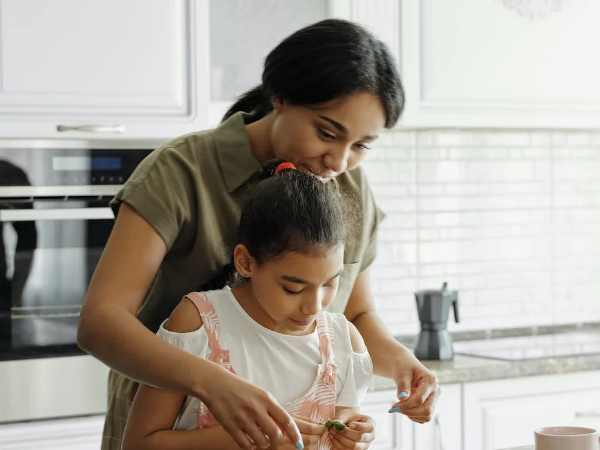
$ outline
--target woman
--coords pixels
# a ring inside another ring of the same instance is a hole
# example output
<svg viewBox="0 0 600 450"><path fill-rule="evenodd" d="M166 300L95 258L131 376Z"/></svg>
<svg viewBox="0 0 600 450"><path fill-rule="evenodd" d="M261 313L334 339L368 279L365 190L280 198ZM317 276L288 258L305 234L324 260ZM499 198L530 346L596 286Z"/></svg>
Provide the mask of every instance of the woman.
<svg viewBox="0 0 600 450"><path fill-rule="evenodd" d="M373 359L374 373L394 379L401 400L389 412L402 412L416 422L428 422L440 392L436 378L404 347L395 341L376 314L369 284L369 267L375 257L377 225L384 216L375 204L362 171L357 168L380 131L395 126L403 105L403 91L393 60L385 45L360 26L342 20L326 20L305 28L288 37L269 54L265 62L262 85L247 93L230 109L218 129L183 136L155 151L144 161L112 202L117 220L89 288L80 317L78 345L114 369L109 378L109 402L102 449L120 449L125 422L139 382L199 398L241 448L265 447L283 440L282 430L291 442L300 440L300 427L268 393L215 365L175 348L154 335L162 321L168 317L182 296L209 283L229 263L231 243L239 221L240 203L250 186L249 180L264 162L277 157L293 162L300 171L313 173L324 182L334 182L361 201L361 208L351 215L359 231L355 244L347 246L337 296L329 310L344 313L360 332ZM374 423L366 421L361 431L372 434Z"/></svg>

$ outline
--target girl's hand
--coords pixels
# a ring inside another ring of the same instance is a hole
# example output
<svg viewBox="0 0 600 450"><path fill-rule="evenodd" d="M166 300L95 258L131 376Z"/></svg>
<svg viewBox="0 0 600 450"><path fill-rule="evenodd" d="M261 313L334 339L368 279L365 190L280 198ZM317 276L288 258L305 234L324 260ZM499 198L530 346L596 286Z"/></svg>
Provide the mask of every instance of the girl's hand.
<svg viewBox="0 0 600 450"><path fill-rule="evenodd" d="M240 447L247 449L259 448L264 449L271 447L276 448L284 442L284 432L287 439L296 449L301 448L302 437L297 423L274 398L270 393L248 382L228 371L224 370L213 381L202 399L215 418L231 436Z"/></svg>
<svg viewBox="0 0 600 450"><path fill-rule="evenodd" d="M337 431L334 426L329 430L332 440L332 447L339 450L349 450L347 449L361 450L368 449L371 443L375 438L375 421L369 416L364 415L357 412L352 409L341 409L335 419L346 424L346 428L342 431Z"/></svg>
<svg viewBox="0 0 600 450"><path fill-rule="evenodd" d="M304 450L310 450L321 438L327 431L326 427L322 424L314 421L310 418L298 415L292 415L293 418L301 434L304 445ZM297 450L296 445L291 443L287 442L281 447L272 447L273 450L277 449L278 450Z"/></svg>

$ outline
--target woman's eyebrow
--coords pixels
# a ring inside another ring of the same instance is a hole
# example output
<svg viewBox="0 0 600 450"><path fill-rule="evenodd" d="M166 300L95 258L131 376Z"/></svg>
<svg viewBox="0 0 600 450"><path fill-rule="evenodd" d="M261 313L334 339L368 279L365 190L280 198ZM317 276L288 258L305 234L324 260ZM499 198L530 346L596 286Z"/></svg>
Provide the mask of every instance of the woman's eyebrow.
<svg viewBox="0 0 600 450"><path fill-rule="evenodd" d="M339 131L344 134L348 135L348 130L345 126L338 122L326 116L320 115L318 117L326 121L332 125ZM363 138L363 140L372 141L376 140L378 137L378 135L368 135Z"/></svg>

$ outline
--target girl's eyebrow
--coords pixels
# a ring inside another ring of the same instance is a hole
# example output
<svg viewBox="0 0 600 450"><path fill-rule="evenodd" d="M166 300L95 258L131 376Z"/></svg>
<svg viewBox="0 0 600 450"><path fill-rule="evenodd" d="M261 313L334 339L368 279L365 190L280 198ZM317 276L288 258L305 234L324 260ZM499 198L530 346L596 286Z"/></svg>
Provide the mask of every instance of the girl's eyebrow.
<svg viewBox="0 0 600 450"><path fill-rule="evenodd" d="M317 116L320 118L326 121L336 128L338 131L346 135L348 134L348 130L345 126L338 122L326 116L320 115ZM372 141L376 140L378 137L378 135L368 135L363 138L363 140Z"/></svg>
<svg viewBox="0 0 600 450"><path fill-rule="evenodd" d="M284 280L299 284L301 284L310 285L311 283L300 278L294 276L288 275L282 275L280 278ZM335 275L330 278L330 280L335 278L339 276L344 270L343 266Z"/></svg>

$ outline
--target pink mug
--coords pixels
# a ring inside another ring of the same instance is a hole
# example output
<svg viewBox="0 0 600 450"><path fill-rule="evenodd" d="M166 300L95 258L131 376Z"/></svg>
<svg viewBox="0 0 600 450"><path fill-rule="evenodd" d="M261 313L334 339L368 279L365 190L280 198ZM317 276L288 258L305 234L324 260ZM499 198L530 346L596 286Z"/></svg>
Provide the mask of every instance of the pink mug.
<svg viewBox="0 0 600 450"><path fill-rule="evenodd" d="M536 429L534 432L535 438L535 450L600 450L599 435L598 431L590 428L566 426L550 427Z"/></svg>

